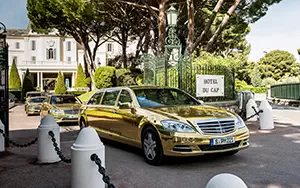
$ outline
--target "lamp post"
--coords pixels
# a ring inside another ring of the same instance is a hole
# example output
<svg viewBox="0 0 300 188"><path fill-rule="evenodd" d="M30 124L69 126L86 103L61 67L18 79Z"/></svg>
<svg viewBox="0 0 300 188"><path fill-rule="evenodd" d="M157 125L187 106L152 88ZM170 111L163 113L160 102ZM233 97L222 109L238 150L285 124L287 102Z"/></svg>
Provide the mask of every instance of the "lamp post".
<svg viewBox="0 0 300 188"><path fill-rule="evenodd" d="M167 23L168 21L167 30L168 34L165 40L165 54L164 54L167 59L165 61L165 81L164 85L168 87L168 66L169 62L174 62L178 64L178 87L181 88L180 84L182 68L179 64L179 57L181 53L181 43L177 35L176 30L178 14L177 10L172 6L168 9L167 14ZM175 53L172 52L175 50Z"/></svg>

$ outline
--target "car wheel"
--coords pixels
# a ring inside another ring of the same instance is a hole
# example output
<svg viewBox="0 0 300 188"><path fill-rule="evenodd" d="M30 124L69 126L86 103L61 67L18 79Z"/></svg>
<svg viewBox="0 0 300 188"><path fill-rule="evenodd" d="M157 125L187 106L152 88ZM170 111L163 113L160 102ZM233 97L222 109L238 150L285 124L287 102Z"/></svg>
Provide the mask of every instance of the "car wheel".
<svg viewBox="0 0 300 188"><path fill-rule="evenodd" d="M143 131L142 138L142 143L143 151L146 162L152 165L160 165L162 162L164 157L163 150L158 133L156 131L153 127L148 127Z"/></svg>
<svg viewBox="0 0 300 188"><path fill-rule="evenodd" d="M86 127L87 127L86 123L84 119L85 118L81 118L79 123L80 129L81 130Z"/></svg>

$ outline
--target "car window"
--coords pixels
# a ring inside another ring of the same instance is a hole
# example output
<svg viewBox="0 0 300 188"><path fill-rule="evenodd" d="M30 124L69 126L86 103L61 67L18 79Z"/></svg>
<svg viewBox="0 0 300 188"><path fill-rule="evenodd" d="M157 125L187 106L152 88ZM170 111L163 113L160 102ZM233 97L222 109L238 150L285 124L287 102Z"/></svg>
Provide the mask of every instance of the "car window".
<svg viewBox="0 0 300 188"><path fill-rule="evenodd" d="M50 102L50 104L68 104L79 103L80 105L80 101L77 100L75 96L52 96Z"/></svg>
<svg viewBox="0 0 300 188"><path fill-rule="evenodd" d="M102 103L102 105L109 105L111 106L115 105L115 102L119 93L119 90L114 90L112 91L106 91L103 98Z"/></svg>
<svg viewBox="0 0 300 188"><path fill-rule="evenodd" d="M87 104L92 105L99 105L101 101L101 99L103 95L104 92L100 91L102 92L98 92L94 94Z"/></svg>
<svg viewBox="0 0 300 188"><path fill-rule="evenodd" d="M183 105L200 105L200 103L182 91L177 89L170 89L152 88L150 89L134 89L135 94L139 103L141 107L157 107L164 106Z"/></svg>
<svg viewBox="0 0 300 188"><path fill-rule="evenodd" d="M32 103L40 103L44 102L46 98L31 98L30 101Z"/></svg>
<svg viewBox="0 0 300 188"><path fill-rule="evenodd" d="M118 100L118 105L122 104L123 103L132 103L132 99L130 93L126 90L122 90L121 94L120 92L119 102Z"/></svg>

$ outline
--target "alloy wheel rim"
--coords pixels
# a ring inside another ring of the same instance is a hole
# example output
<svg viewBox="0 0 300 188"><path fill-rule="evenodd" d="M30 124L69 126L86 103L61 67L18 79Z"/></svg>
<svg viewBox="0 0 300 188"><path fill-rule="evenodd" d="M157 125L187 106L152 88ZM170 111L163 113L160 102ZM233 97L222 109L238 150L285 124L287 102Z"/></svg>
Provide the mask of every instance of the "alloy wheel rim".
<svg viewBox="0 0 300 188"><path fill-rule="evenodd" d="M155 147L156 149L156 141L151 137L153 137L151 133L147 133L144 139L144 151L145 155L149 160L153 160L155 158L156 154Z"/></svg>

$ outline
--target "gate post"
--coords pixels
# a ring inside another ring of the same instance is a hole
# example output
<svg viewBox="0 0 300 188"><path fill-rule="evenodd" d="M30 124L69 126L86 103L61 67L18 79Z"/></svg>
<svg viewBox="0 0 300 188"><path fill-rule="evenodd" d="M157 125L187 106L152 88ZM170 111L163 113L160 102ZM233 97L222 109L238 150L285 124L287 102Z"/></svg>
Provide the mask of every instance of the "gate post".
<svg viewBox="0 0 300 188"><path fill-rule="evenodd" d="M5 127L5 132L8 137L9 135L9 112L8 114L9 106L9 101L8 82L8 46L6 42L6 28L4 24L0 22L0 119L4 125ZM5 139L5 146L8 147L9 145L8 139Z"/></svg>

